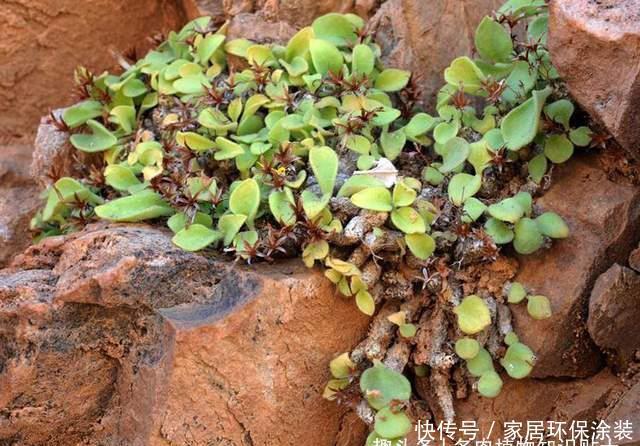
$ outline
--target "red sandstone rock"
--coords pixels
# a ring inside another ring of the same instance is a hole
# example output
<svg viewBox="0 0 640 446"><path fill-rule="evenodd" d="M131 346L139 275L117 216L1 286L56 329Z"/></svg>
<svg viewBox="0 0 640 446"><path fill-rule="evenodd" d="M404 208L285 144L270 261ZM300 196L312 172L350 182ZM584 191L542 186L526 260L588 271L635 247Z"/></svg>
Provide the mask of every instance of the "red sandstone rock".
<svg viewBox="0 0 640 446"><path fill-rule="evenodd" d="M135 47L139 53L150 46L147 37L179 27L186 22L188 12L185 6L190 1L170 0L133 1L125 0L60 0L53 2L46 0L18 0L3 3L0 12L0 117L0 140L17 138L33 134L41 115L46 109L72 103L73 71L77 65L84 65L98 73L115 66L115 58L109 53L110 48L120 52Z"/></svg>
<svg viewBox="0 0 640 446"><path fill-rule="evenodd" d="M640 279L640 275L625 267L615 264L604 273L599 276L592 290L589 305L589 316L587 325L589 333L600 349L606 352L613 366L621 370L626 369L636 358L636 352L640 351Z"/></svg>
<svg viewBox="0 0 640 446"><path fill-rule="evenodd" d="M140 446L167 444L287 445L332 445L342 424L344 410L320 397L328 376L328 360L355 345L365 333L369 321L352 303L336 296L332 285L319 272L308 270L297 261L248 268L201 255L184 252L172 245L168 231L141 225L95 225L75 235L47 239L16 258L11 269L0 271L0 409L0 439L24 445L121 444ZM361 425L348 417L342 435L361 443L364 433Z"/></svg>
<svg viewBox="0 0 640 446"><path fill-rule="evenodd" d="M372 29L382 50L382 57L387 65L404 68L412 71L418 80L418 85L422 92L422 99L425 106L434 107L436 93L444 84L443 71L455 57L471 54L476 26L484 16L490 14L502 4L502 0L480 0L472 2L444 0L436 0L426 3L421 0L388 0L382 4L372 19Z"/></svg>
<svg viewBox="0 0 640 446"><path fill-rule="evenodd" d="M31 241L31 235L28 230L30 218L40 204L39 191L29 175L29 169L31 148L23 146L0 147L0 266L5 265L16 254L28 246Z"/></svg>
<svg viewBox="0 0 640 446"><path fill-rule="evenodd" d="M585 0L555 0L551 2L549 44L553 62L561 74L574 98L595 118L605 125L620 144L634 157L640 157L640 115L637 110L640 105L640 0L603 0L599 1Z"/></svg>
<svg viewBox="0 0 640 446"><path fill-rule="evenodd" d="M638 382L622 395L609 411L608 415L605 421L612 427L612 434L616 428L616 423L628 422L631 427L631 431L628 436L625 436L617 441L617 444L627 446L636 446L640 445L640 431L637 426L640 426L640 382Z"/></svg>
<svg viewBox="0 0 640 446"><path fill-rule="evenodd" d="M636 249L632 251L629 257L628 261L631 268L638 272L640 272L640 248L636 248Z"/></svg>
<svg viewBox="0 0 640 446"><path fill-rule="evenodd" d="M551 318L540 321L533 320L527 313L524 305L511 306L514 314L514 324L519 335L537 354L538 360L532 376L537 377L564 376L583 377L592 375L602 367L599 353L585 329L588 300L593 285L599 275L616 262L623 263L640 235L636 227L640 214L640 190L636 187L612 183L600 168L595 157L579 157L555 170L551 189L537 202L544 210L555 211L567 221L571 231L568 239L555 241L551 249L528 256L520 256L521 269L516 279L536 293L548 296L551 302L553 313Z"/></svg>

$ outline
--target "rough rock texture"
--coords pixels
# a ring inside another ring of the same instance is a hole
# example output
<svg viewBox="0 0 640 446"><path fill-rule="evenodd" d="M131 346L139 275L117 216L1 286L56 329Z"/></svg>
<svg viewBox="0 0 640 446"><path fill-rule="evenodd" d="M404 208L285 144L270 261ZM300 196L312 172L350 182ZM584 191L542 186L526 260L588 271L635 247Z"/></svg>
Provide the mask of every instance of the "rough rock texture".
<svg viewBox="0 0 640 446"><path fill-rule="evenodd" d="M631 253L628 260L629 264L629 266L633 269L638 272L640 272L640 248L635 248Z"/></svg>
<svg viewBox="0 0 640 446"><path fill-rule="evenodd" d="M242 13L257 13L265 19L272 22L285 21L295 26L300 27L308 25L318 16L330 12L354 12L364 17L368 17L382 0L377 0L195 0L201 13L224 18L231 18Z"/></svg>
<svg viewBox="0 0 640 446"><path fill-rule="evenodd" d="M640 426L640 382L638 382L621 396L609 411L607 418L604 420L610 425L614 427L616 423L628 421L632 427L630 435L620 439L616 444L628 446L636 446L640 445L640 431L637 426Z"/></svg>
<svg viewBox="0 0 640 446"><path fill-rule="evenodd" d="M428 2L428 7L423 0L388 0L382 4L372 20L372 30L381 46L383 59L389 66L403 67L414 72L423 95L422 100L427 107L433 107L436 91L445 83L441 73L455 57L470 54L473 47L475 28L484 15L489 14L504 2L500 0L478 0L473 2L445 0L435 0Z"/></svg>
<svg viewBox="0 0 640 446"><path fill-rule="evenodd" d="M488 435L490 431L492 439L504 438L502 427L506 421L549 420L560 421L585 420L589 421L600 419L607 410L607 402L614 392L622 388L619 379L608 370L604 370L593 377L568 381L550 379L541 381L529 379L519 381L507 378L500 394L494 399L484 398L473 392L468 399L456 401L458 423L464 420L477 420L481 433Z"/></svg>
<svg viewBox="0 0 640 446"><path fill-rule="evenodd" d="M33 133L40 117L47 108L61 106L72 102L70 95L73 85L73 69L81 64L97 72L113 67L115 60L108 49L124 52L133 47L139 50L150 47L145 37L179 27L187 20L187 6L191 1L170 0L132 1L124 0L60 0L53 2L46 0L15 0L2 3L0 10L0 112L0 140L19 138Z"/></svg>
<svg viewBox="0 0 640 446"><path fill-rule="evenodd" d="M23 146L0 147L0 267L6 264L16 253L20 252L29 245L31 237L28 231L30 218L40 203L39 190L30 178L29 171L29 165L31 161L31 148Z"/></svg>
<svg viewBox="0 0 640 446"><path fill-rule="evenodd" d="M17 257L11 268L0 272L0 441L6 444L57 446L123 444L131 446L205 444L249 446L254 445L332 444L342 422L343 412L336 405L321 398L322 388L329 376L326 365L331 358L354 345L364 333L369 320L350 302L337 298L330 283L320 274L307 270L297 262L248 269L201 255L183 252L171 244L168 232L141 225L113 226L95 225L75 235L48 239Z"/></svg>
<svg viewBox="0 0 640 446"><path fill-rule="evenodd" d="M620 144L636 157L640 157L640 116L637 112L640 102L640 0L600 0L555 0L551 2L549 44L553 61L566 82L571 93L584 109L604 124Z"/></svg>
<svg viewBox="0 0 640 446"><path fill-rule="evenodd" d="M516 330L521 337L537 354L538 360L532 376L537 377L583 377L593 375L602 365L599 353L585 329L587 304L591 289L597 278L615 262L624 263L630 251L640 236L637 225L640 214L640 188L613 183L599 166L596 157L581 156L556 169L551 188L538 202L542 209L556 212L566 220L572 232L568 239L556 241L550 249L533 255L520 257L521 269L516 279L536 293L548 296L552 304L553 314L551 318L536 322L527 314L525 305L513 306Z"/></svg>
<svg viewBox="0 0 640 446"><path fill-rule="evenodd" d="M640 275L628 268L615 264L597 279L591 294L587 327L590 335L600 349L606 353L612 365L618 369L624 370L635 360L640 350Z"/></svg>

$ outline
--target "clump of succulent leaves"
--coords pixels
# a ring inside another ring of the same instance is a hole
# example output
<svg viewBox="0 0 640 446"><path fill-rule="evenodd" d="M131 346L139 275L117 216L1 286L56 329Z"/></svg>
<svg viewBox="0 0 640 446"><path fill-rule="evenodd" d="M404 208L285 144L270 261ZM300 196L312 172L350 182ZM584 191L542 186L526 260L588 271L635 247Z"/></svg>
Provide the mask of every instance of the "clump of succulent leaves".
<svg viewBox="0 0 640 446"><path fill-rule="evenodd" d="M83 155L82 176L58 178L47 191L46 203L31 224L44 236L66 233L96 219L120 222L166 221L176 245L187 251L220 251L249 262L299 256L309 268L319 264L342 297L352 298L363 313L375 315L369 338L352 352L339 355L331 364L332 378L324 396L353 405L373 429L369 440L403 438L411 428L412 394L409 376L444 376L441 404L449 407L447 381L457 367L482 395L494 398L503 386L498 364L511 377L521 379L530 373L536 356L512 331L508 306L525 300L534 320L551 316L548 298L529 294L521 283L506 283L503 294L493 296L486 292L465 295L456 271L496 261L503 251L530 254L569 234L567 225L557 214L540 210L533 199L544 191L554 165L567 161L576 149L590 144L590 129L573 126L574 107L565 94L546 49L547 9L543 0L510 0L493 15L482 20L475 34L476 57L457 57L444 72L444 84L430 115L418 108L419 92L410 72L382 65L381 51L360 17L333 13L320 17L282 45L226 38L226 26L217 27L209 17L196 19L118 75L106 73L96 77L82 68L75 74L83 100L51 119L59 129L70 133L70 143ZM427 314L441 315L439 346L428 358L414 351Z"/></svg>

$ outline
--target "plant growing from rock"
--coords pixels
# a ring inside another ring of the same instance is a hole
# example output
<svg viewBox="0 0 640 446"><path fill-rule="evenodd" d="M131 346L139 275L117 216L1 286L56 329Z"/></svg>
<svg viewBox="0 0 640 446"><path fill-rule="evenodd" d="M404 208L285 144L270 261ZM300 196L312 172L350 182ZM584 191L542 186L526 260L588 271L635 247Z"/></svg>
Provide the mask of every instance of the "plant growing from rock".
<svg viewBox="0 0 640 446"><path fill-rule="evenodd" d="M121 74L94 75L80 69L79 84L84 100L54 117L60 130L70 132L70 144L86 155L88 176L58 179L48 190L45 205L31 223L41 236L64 234L96 219L118 222L166 221L176 245L188 251L218 250L250 263L300 255L307 266L321 265L340 296L353 299L362 312L374 316L368 337L350 353L340 355L330 363L332 377L324 396L352 405L373 430L369 440L402 438L410 430L414 396L405 372L413 369L416 379L429 379L445 418L453 418L452 371L461 370L463 384L472 383L483 396L496 397L503 384L497 364L516 380L529 375L536 355L513 333L508 303L516 304L526 298L528 311L535 320L551 316L548 298L530 294L518 282L506 283L504 296L480 287L465 275L480 271L486 263L503 261L502 250L528 255L569 234L569 228L559 215L539 210L534 201L549 181L553 165L569 160L575 148L590 144L590 129L572 124L574 107L566 96L545 47L547 14L543 0L510 0L491 17L484 17L475 34L477 58L457 57L443 73L447 84L439 91L434 117L415 106L415 90L410 72L383 66L380 49L359 16L328 13L299 31L284 46L226 38L226 24L218 29L207 16L191 22Z"/></svg>

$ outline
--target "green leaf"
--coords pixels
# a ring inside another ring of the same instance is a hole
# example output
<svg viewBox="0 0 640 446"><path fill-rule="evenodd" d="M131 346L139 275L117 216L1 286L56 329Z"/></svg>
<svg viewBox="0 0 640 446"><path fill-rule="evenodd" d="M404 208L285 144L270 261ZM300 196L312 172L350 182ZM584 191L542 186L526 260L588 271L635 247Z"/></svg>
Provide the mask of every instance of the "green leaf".
<svg viewBox="0 0 640 446"><path fill-rule="evenodd" d="M85 123L89 120L101 116L103 112L103 106L99 101L91 100L86 100L64 110L62 117L63 121L71 128L75 128Z"/></svg>
<svg viewBox="0 0 640 446"><path fill-rule="evenodd" d="M312 39L310 42L310 51L313 64L315 68L316 72L324 76L329 72L336 74L341 72L342 69L343 59L342 53L331 43L327 41L318 39Z"/></svg>
<svg viewBox="0 0 640 446"><path fill-rule="evenodd" d="M467 361L467 368L470 374L475 377L480 377L489 371L493 371L494 370L492 357L486 349L480 348L479 352L471 359Z"/></svg>
<svg viewBox="0 0 640 446"><path fill-rule="evenodd" d="M365 397L372 408L379 410L387 406L393 401L408 401L411 396L411 385L405 376L385 366L381 363L378 363L364 371L360 379L360 388Z"/></svg>
<svg viewBox="0 0 640 446"><path fill-rule="evenodd" d="M443 163L439 170L443 173L447 173L456 169L464 163L470 154L470 145L465 139L457 137L453 137L446 142L443 148Z"/></svg>
<svg viewBox="0 0 640 446"><path fill-rule="evenodd" d="M121 105L113 108L110 113L111 118L109 119L113 122L119 125L126 135L132 134L136 124L136 112L135 107L126 105Z"/></svg>
<svg viewBox="0 0 640 446"><path fill-rule="evenodd" d="M105 183L119 191L127 191L130 187L140 185L141 183L130 167L122 165L109 165L104 169Z"/></svg>
<svg viewBox="0 0 640 446"><path fill-rule="evenodd" d="M465 173L458 173L451 178L448 187L448 195L453 204L457 206L462 206L466 200L474 195L480 190L481 184L481 176L477 175L472 175Z"/></svg>
<svg viewBox="0 0 640 446"><path fill-rule="evenodd" d="M201 152L209 150L215 148L215 143L211 140L204 136L194 132L177 132L176 137L177 143L192 150L196 152Z"/></svg>
<svg viewBox="0 0 640 446"><path fill-rule="evenodd" d="M475 221L487 210L487 206L479 200L473 197L466 199L463 208L465 218L466 217L471 221Z"/></svg>
<svg viewBox="0 0 640 446"><path fill-rule="evenodd" d="M68 177L63 177L56 181L54 185L49 188L46 204L42 212L42 217L43 221L50 221L57 217L68 210L66 204L77 199L83 200L91 204L98 204L103 202L103 199L93 193L85 186L76 180Z"/></svg>
<svg viewBox="0 0 640 446"><path fill-rule="evenodd" d="M499 361L509 376L515 379L522 379L529 375L532 369L536 359L535 355L529 347L519 342L516 342L508 347L504 357Z"/></svg>
<svg viewBox="0 0 640 446"><path fill-rule="evenodd" d="M373 70L375 63L375 55L369 46L364 44L359 44L354 47L352 55L352 72L357 75L362 76L369 76Z"/></svg>
<svg viewBox="0 0 640 446"><path fill-rule="evenodd" d="M174 234L186 227L189 222L188 216L184 212L180 212L171 216L167 221L167 226L171 229ZM213 221L210 215L202 212L197 212L193 220L192 224L200 224L206 227L211 227Z"/></svg>
<svg viewBox="0 0 640 446"><path fill-rule="evenodd" d="M225 39L225 35L221 34L213 34L206 37L200 41L197 48L197 52L198 58L201 63L206 62L210 60L214 53L223 43Z"/></svg>
<svg viewBox="0 0 640 446"><path fill-rule="evenodd" d="M525 213L525 210L519 201L514 197L510 197L488 207L488 213L493 217L501 221L512 223L515 223L521 219Z"/></svg>
<svg viewBox="0 0 640 446"><path fill-rule="evenodd" d="M511 197L519 204L522 209L525 216L530 216L532 211L533 201L531 194L527 192L522 191Z"/></svg>
<svg viewBox="0 0 640 446"><path fill-rule="evenodd" d="M355 134L351 134L347 136L345 146L357 153L364 155L369 155L371 147L371 143L365 136Z"/></svg>
<svg viewBox="0 0 640 446"><path fill-rule="evenodd" d="M375 302L373 298L369 292L365 290L359 290L356 295L356 304L360 311L370 316L374 315L375 309Z"/></svg>
<svg viewBox="0 0 640 446"><path fill-rule="evenodd" d="M516 251L521 254L530 254L541 248L544 242L544 239L535 221L529 218L523 218L517 222L514 229L515 236L513 241L513 245Z"/></svg>
<svg viewBox="0 0 640 446"><path fill-rule="evenodd" d="M487 233L492 239L496 244L506 244L512 241L514 237L514 234L511 228L500 220L493 218L489 218L486 222L484 228Z"/></svg>
<svg viewBox="0 0 640 446"><path fill-rule="evenodd" d="M73 146L79 150L91 153L104 151L109 149L117 143L117 138L101 124L91 118L86 123L92 131L92 134L74 134L70 136L70 141Z"/></svg>
<svg viewBox="0 0 640 446"><path fill-rule="evenodd" d="M403 324L399 326L399 331L401 336L405 338L410 338L414 337L417 332L417 328L414 324L408 323L407 324Z"/></svg>
<svg viewBox="0 0 640 446"><path fill-rule="evenodd" d="M478 52L483 59L489 62L509 62L511 58L511 54L513 50L513 43L509 31L503 26L492 19L485 16L476 29L475 38L475 45Z"/></svg>
<svg viewBox="0 0 640 446"><path fill-rule="evenodd" d="M387 92L394 92L403 89L407 84L411 76L411 72L392 68L388 68L383 71L377 76L374 84L375 88Z"/></svg>
<svg viewBox="0 0 640 446"><path fill-rule="evenodd" d="M368 188L380 187L384 187L384 183L379 179L371 175L353 175L343 184L338 193L337 197L344 197L342 196L350 197L356 193Z"/></svg>
<svg viewBox="0 0 640 446"><path fill-rule="evenodd" d="M218 240L222 238L222 234L218 231L212 230L201 224L193 224L177 232L172 239L172 242L177 246L186 251L194 252L203 249Z"/></svg>
<svg viewBox="0 0 640 446"><path fill-rule="evenodd" d="M348 353L344 353L334 358L330 363L330 369L331 373L334 378L347 378L356 370L356 366L351 360Z"/></svg>
<svg viewBox="0 0 640 446"><path fill-rule="evenodd" d="M496 372L492 370L484 373L479 379L477 388L480 395L489 398L493 398L497 396L500 392L503 386L503 382L500 377Z"/></svg>
<svg viewBox="0 0 640 446"><path fill-rule="evenodd" d="M214 157L217 160L223 160L232 159L240 155L243 155L245 152L242 146L226 138L222 137L217 137L214 143L218 146L219 150L215 152Z"/></svg>
<svg viewBox="0 0 640 446"><path fill-rule="evenodd" d="M581 126L576 129L572 129L570 132L569 137L571 141L575 145L579 147L583 147L587 146L591 143L592 137L591 138L592 132L590 128L585 126Z"/></svg>
<svg viewBox="0 0 640 446"><path fill-rule="evenodd" d="M544 153L550 161L556 164L562 163L568 160L573 155L574 149L573 143L564 135L553 134L547 137L544 144Z"/></svg>
<svg viewBox="0 0 640 446"><path fill-rule="evenodd" d="M314 147L309 151L309 163L323 194L333 194L339 163L338 156L334 150L326 146Z"/></svg>
<svg viewBox="0 0 640 446"><path fill-rule="evenodd" d="M349 43L356 41L355 25L343 15L338 13L329 13L315 19L312 25L313 30L316 38L328 41L338 46L345 46Z"/></svg>
<svg viewBox="0 0 640 446"><path fill-rule="evenodd" d="M260 189L258 184L255 179L249 178L240 182L233 190L229 198L229 208L232 213L247 216L247 222L251 228L260 204Z"/></svg>
<svg viewBox="0 0 640 446"><path fill-rule="evenodd" d="M518 282L514 282L510 284L508 292L507 300L509 303L516 304L520 303L526 296L526 290L522 284Z"/></svg>
<svg viewBox="0 0 640 446"><path fill-rule="evenodd" d="M325 194L321 197L316 196L313 192L307 189L301 193L303 208L308 218L312 220L316 218L327 206L331 197L331 194Z"/></svg>
<svg viewBox="0 0 640 446"><path fill-rule="evenodd" d="M406 234L404 238L407 245L412 254L418 258L422 260L426 260L432 255L435 250L435 242L432 237L427 234L423 233L416 233L412 234Z"/></svg>
<svg viewBox="0 0 640 446"><path fill-rule="evenodd" d="M480 345L477 340L467 337L463 337L456 341L454 349L456 353L459 357L463 359L468 360L472 359L477 356L480 350Z"/></svg>
<svg viewBox="0 0 640 446"><path fill-rule="evenodd" d="M424 220L416 210L410 207L400 207L402 208L394 209L391 213L391 220L396 228L397 228L406 234L420 234L426 232L426 226Z"/></svg>
<svg viewBox="0 0 640 446"><path fill-rule="evenodd" d="M224 246L229 246L232 242L245 222L247 221L247 217L245 215L237 214L226 214L221 216L218 222L218 230L222 233Z"/></svg>
<svg viewBox="0 0 640 446"><path fill-rule="evenodd" d="M380 144L382 148L386 158L392 161L396 159L400 154L405 146L407 137L405 133L401 129L393 132L383 131L380 136Z"/></svg>
<svg viewBox="0 0 640 446"><path fill-rule="evenodd" d="M296 217L294 207L294 199L290 189L285 188L285 190L279 191L272 191L269 196L269 202L270 210L274 218L280 223L284 225L293 225L296 221Z"/></svg>
<svg viewBox="0 0 640 446"><path fill-rule="evenodd" d="M351 199L352 203L361 208L375 211L388 212L392 210L392 199L390 191L383 187L373 187L364 189L352 195Z"/></svg>
<svg viewBox="0 0 640 446"><path fill-rule="evenodd" d="M546 212L536 218L535 221L541 233L546 236L556 239L561 239L569 236L569 228L562 218L554 212Z"/></svg>
<svg viewBox="0 0 640 446"><path fill-rule="evenodd" d="M308 53L309 49L309 45L311 40L314 36L314 30L310 27L305 27L296 33L289 41L286 48L285 53L285 60L290 61L297 57L304 57Z"/></svg>
<svg viewBox="0 0 640 446"><path fill-rule="evenodd" d="M392 200L394 207L409 206L414 203L417 196L416 190L409 186L405 180L396 183L393 190Z"/></svg>
<svg viewBox="0 0 640 446"><path fill-rule="evenodd" d="M449 140L457 135L460 128L460 124L459 120L454 120L451 122L442 122L436 125L433 134L434 138L438 144L444 144Z"/></svg>
<svg viewBox="0 0 640 446"><path fill-rule="evenodd" d="M491 324L491 318L489 310L483 299L475 295L471 295L464 298L460 304L454 308L453 312L457 315L458 323L460 330L466 334L472 334L479 333Z"/></svg>
<svg viewBox="0 0 640 446"><path fill-rule="evenodd" d="M533 181L539 184L546 173L547 169L547 157L543 154L539 154L530 160L527 165L529 175Z"/></svg>
<svg viewBox="0 0 640 446"><path fill-rule="evenodd" d="M569 100L565 99L561 99L549 104L544 107L544 113L552 120L558 123L562 124L565 130L569 130L570 126L570 119L574 111L574 106Z"/></svg>
<svg viewBox="0 0 640 446"><path fill-rule="evenodd" d="M501 126L502 135L505 142L506 147L511 150L517 150L531 143L537 134L540 117L540 113L546 99L551 94L552 88L547 86L544 90L534 91L531 98L509 112L502 121Z"/></svg>
<svg viewBox="0 0 640 446"><path fill-rule="evenodd" d="M402 437L411 431L412 427L411 421L404 412L394 412L388 407L384 407L376 414L374 428L376 433L385 438L393 438Z"/></svg>
<svg viewBox="0 0 640 446"><path fill-rule="evenodd" d="M485 77L482 72L470 58L463 56L453 60L449 67L445 69L444 76L446 82L450 85L457 88L462 88L465 92L473 94L480 90Z"/></svg>
<svg viewBox="0 0 640 446"><path fill-rule="evenodd" d="M551 305L549 300L546 296L540 295L528 296L527 310L529 314L533 319L540 320L549 318L552 314Z"/></svg>
<svg viewBox="0 0 640 446"><path fill-rule="evenodd" d="M426 113L416 113L411 119L403 129L408 138L415 138L426 133L434 127L436 122L435 118Z"/></svg>
<svg viewBox="0 0 640 446"><path fill-rule="evenodd" d="M175 211L164 201L160 195L153 191L149 190L145 190L135 194L110 201L95 208L95 212L97 216L103 219L120 222L135 222L157 218L172 215Z"/></svg>

